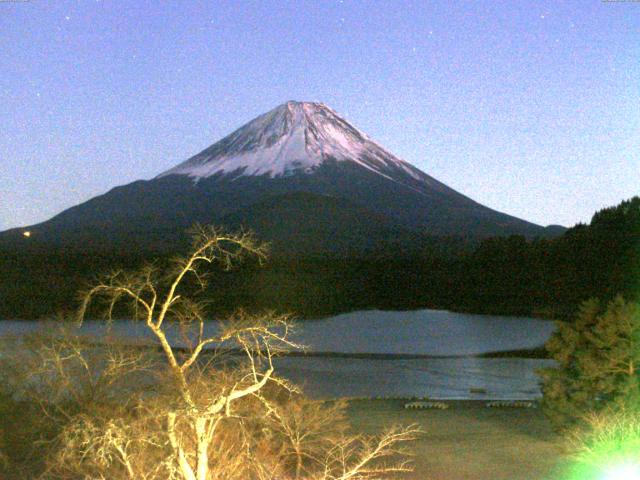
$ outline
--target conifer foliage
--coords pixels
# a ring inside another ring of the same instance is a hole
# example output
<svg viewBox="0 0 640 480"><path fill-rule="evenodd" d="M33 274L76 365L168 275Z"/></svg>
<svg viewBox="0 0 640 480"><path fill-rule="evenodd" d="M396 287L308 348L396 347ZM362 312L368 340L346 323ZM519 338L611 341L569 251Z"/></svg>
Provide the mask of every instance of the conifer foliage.
<svg viewBox="0 0 640 480"><path fill-rule="evenodd" d="M570 323L558 322L558 329L545 346L558 366L541 370L544 412L558 428L568 427L581 422L588 414L608 408L623 408L632 407L640 401L640 305L626 301L620 295L604 307L598 300L590 300L583 303L575 321Z"/></svg>

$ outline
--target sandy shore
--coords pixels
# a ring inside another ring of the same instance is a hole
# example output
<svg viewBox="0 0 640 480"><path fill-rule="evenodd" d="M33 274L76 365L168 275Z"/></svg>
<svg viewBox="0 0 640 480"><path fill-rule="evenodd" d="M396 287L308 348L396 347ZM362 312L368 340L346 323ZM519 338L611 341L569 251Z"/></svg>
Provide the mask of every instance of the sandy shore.
<svg viewBox="0 0 640 480"><path fill-rule="evenodd" d="M355 431L367 433L378 433L386 427L396 424L405 425L416 423L426 433L411 445L416 455L414 463L415 471L402 478L438 480L559 480L569 462L562 453L562 441L552 430L539 408L487 408L484 401L445 401L449 408L445 410L404 410L404 400L354 400L349 403L349 417Z"/></svg>

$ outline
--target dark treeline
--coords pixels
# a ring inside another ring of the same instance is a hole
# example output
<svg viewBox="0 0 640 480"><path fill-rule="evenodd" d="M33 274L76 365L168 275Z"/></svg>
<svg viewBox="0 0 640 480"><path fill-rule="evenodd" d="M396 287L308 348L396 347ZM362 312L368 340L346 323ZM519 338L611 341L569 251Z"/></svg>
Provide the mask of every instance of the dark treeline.
<svg viewBox="0 0 640 480"><path fill-rule="evenodd" d="M557 238L528 240L520 236L490 238L478 243L456 239L443 239L426 244L406 245L389 245L363 254L290 256L274 254L266 265L260 266L248 261L236 270L217 275L206 293L221 314L241 307L252 311L270 309L311 317L368 308L393 309L440 308L480 313L537 315L560 318L570 318L580 301L596 296L605 301L619 294L630 298L637 297L640 285L640 197L635 197L616 206L596 212L589 225L579 224ZM152 259L160 263L170 258L166 252L132 252L125 249L95 252L71 251L41 246L27 249L0 249L0 318L37 318L75 307L76 292L98 273L118 268L132 268Z"/></svg>
<svg viewBox="0 0 640 480"><path fill-rule="evenodd" d="M580 224L568 230L560 237L550 240L538 239L526 242L522 237L494 238L483 241L477 249L460 260L464 271L459 271L463 301L460 307L472 311L530 313L565 318L572 316L580 302L595 296L606 302L619 294L631 299L638 296L640 284L640 197L635 197L614 207L603 209L594 215L589 225Z"/></svg>

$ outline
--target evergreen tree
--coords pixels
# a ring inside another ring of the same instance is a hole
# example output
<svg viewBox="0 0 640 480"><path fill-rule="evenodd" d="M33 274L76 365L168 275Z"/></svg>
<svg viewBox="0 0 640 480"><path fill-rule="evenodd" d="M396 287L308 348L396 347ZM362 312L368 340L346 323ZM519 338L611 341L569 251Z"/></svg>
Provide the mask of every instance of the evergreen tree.
<svg viewBox="0 0 640 480"><path fill-rule="evenodd" d="M557 363L555 367L541 370L544 411L557 427L566 427L580 422L588 413L600 411L606 407L620 407L631 406L640 399L640 305L626 301L618 295L604 310L598 300L589 300L582 304L575 322L558 322L558 329L545 346Z"/></svg>

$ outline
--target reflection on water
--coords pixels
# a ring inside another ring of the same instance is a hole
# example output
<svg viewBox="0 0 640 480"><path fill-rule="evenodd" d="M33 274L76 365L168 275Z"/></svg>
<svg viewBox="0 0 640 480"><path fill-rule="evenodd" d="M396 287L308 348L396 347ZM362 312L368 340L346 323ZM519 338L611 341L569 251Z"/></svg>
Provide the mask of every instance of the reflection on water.
<svg viewBox="0 0 640 480"><path fill-rule="evenodd" d="M374 396L424 396L455 399L478 398L505 399L527 399L541 396L535 369L551 364L549 360L508 358L456 357L452 358L384 359L317 357L289 357L278 359L276 366L280 375L305 386L308 395L319 398ZM401 312L366 311L350 313L324 319L307 321L299 325L297 339L312 351L319 352L430 355L473 355L487 352L538 347L548 339L555 327L552 322L528 318L461 314L442 311L420 310ZM134 342L153 340L142 324L129 321L115 321L111 329L112 335ZM41 327L39 323L18 321L0 321L0 334L23 334ZM105 335L104 322L85 322L81 331L87 335ZM172 343L181 344L179 332L172 332ZM215 321L206 325L212 334L217 327Z"/></svg>
<svg viewBox="0 0 640 480"><path fill-rule="evenodd" d="M306 393L316 398L355 397L401 397L426 396L437 399L531 399L540 397L539 380L535 373L536 368L550 365L553 361L538 359L461 357L456 358L400 359L385 360L330 358L324 357L290 358L277 359L276 368L279 374L303 386Z"/></svg>

